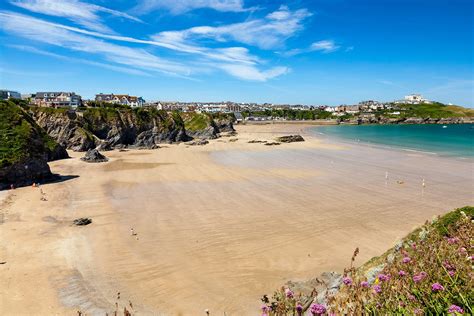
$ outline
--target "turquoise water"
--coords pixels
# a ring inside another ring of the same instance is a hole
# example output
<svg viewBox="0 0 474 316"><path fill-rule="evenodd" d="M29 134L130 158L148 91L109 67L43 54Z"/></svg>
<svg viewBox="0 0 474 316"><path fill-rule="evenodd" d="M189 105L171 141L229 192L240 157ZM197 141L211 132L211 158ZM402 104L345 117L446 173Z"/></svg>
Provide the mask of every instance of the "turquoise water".
<svg viewBox="0 0 474 316"><path fill-rule="evenodd" d="M357 142L376 144L405 149L434 153L445 156L470 157L474 157L474 124L458 124L446 125L443 129L443 125L429 124L421 125L366 125L356 126L352 125L322 126L313 128L313 132Z"/></svg>

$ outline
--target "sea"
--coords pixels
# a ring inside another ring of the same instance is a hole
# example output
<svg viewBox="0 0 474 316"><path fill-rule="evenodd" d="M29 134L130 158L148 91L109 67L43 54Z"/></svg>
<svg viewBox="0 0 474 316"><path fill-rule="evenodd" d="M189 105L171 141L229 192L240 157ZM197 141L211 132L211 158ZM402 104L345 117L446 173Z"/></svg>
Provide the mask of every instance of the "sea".
<svg viewBox="0 0 474 316"><path fill-rule="evenodd" d="M417 151L444 156L448 156L466 158L474 158L474 124L450 124L446 125L434 124L423 124L401 125L352 125L320 126L312 128L312 132L330 138L336 138L340 140L365 144L370 145L375 145L410 151Z"/></svg>

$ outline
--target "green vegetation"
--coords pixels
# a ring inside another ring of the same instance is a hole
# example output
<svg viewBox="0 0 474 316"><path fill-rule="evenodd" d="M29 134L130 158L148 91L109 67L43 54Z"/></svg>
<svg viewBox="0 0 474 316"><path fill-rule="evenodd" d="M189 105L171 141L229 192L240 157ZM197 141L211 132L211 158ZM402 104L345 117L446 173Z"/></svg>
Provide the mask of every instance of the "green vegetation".
<svg viewBox="0 0 474 316"><path fill-rule="evenodd" d="M211 125L211 118L209 115L202 113L182 113L183 121L184 119L185 129L191 131L196 131L205 129L207 126Z"/></svg>
<svg viewBox="0 0 474 316"><path fill-rule="evenodd" d="M25 111L13 101L7 101L0 101L0 167L5 167L20 162L24 161L29 158L38 157L44 157L44 153L53 152L57 145L55 141L43 131Z"/></svg>
<svg viewBox="0 0 474 316"><path fill-rule="evenodd" d="M350 267L344 270L341 286L338 293L326 295L325 302L311 303L317 294L304 295L294 292L289 288L283 288L275 293L271 302L266 295L263 299L262 316L302 315L307 311L313 315L446 315L473 314L474 302L474 283L472 274L474 223L474 207L467 206L453 211L430 222L417 229L402 240L398 245L379 257L373 259L359 268L354 267L354 262L359 250L355 251L351 260Z"/></svg>
<svg viewBox="0 0 474 316"><path fill-rule="evenodd" d="M107 102L103 101L92 101L92 100L87 102L87 106L90 107L101 108L105 108L124 109L131 109L131 107L127 105L120 104Z"/></svg>
<svg viewBox="0 0 474 316"><path fill-rule="evenodd" d="M449 106L441 103L433 102L435 103L419 104L394 104L393 106L400 110L380 110L374 113L378 116L382 116L394 118L399 118L397 117L406 118L410 117L439 119L442 118L465 117L474 117L474 109L470 109L457 106ZM401 113L398 115L389 114L395 111L399 111Z"/></svg>
<svg viewBox="0 0 474 316"><path fill-rule="evenodd" d="M269 116L277 118L283 118L289 120L306 120L325 119L334 118L331 113L326 111L317 109L313 110L303 110L283 109L279 110L273 109L274 110L256 111L243 111L242 113L243 117L255 116L258 117L269 117Z"/></svg>

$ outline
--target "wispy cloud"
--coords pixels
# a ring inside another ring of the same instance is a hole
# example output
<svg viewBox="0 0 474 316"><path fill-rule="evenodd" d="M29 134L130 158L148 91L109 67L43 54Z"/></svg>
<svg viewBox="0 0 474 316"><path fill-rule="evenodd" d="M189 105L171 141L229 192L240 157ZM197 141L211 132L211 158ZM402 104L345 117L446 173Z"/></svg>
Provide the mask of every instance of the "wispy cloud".
<svg viewBox="0 0 474 316"><path fill-rule="evenodd" d="M91 30L110 33L112 32L110 28L103 24L100 17L97 13L102 12L115 16L138 22L142 22L141 20L128 14L100 6L75 0L10 0L10 3L14 5L30 11L47 15L67 18L77 24Z"/></svg>
<svg viewBox="0 0 474 316"><path fill-rule="evenodd" d="M31 40L37 41L64 48L89 54L94 54L99 55L106 60L117 64L129 66L149 71L157 71L170 74L175 74L187 76L192 72L189 68L179 63L160 58L140 48L133 48L105 42L97 39L72 32L66 28L62 28L57 24L46 22L40 19L26 16L14 13L0 12L0 27L6 31Z"/></svg>
<svg viewBox="0 0 474 316"><path fill-rule="evenodd" d="M251 55L248 49L243 47L230 47L213 49L188 43L170 35L163 37L158 40L144 40L128 37L101 33L55 23L15 13L5 11L0 13L0 28L18 36L80 52L99 55L108 62L132 67L144 71L157 71L169 74L188 77L200 71L202 67L195 67L196 62L189 60L185 64L164 59L152 54L141 48L136 48L110 43L96 38L106 39L116 41L156 46L190 54L203 59L201 64L214 69L222 70L235 77L246 80L265 81L288 72L288 67L274 67L262 70L259 66L260 60L255 56Z"/></svg>
<svg viewBox="0 0 474 316"><path fill-rule="evenodd" d="M243 22L214 27L215 26L203 26L195 27L179 31L170 31L159 33L152 37L155 40L160 41L172 39L175 42L183 42L192 40L207 39L212 39L218 42L236 41L244 44L256 46L262 49L269 49L283 46L284 42L289 38L293 36L304 27L303 21L312 14L306 9L300 9L292 12L287 6L282 6L277 10L260 19L253 19Z"/></svg>
<svg viewBox="0 0 474 316"><path fill-rule="evenodd" d="M240 12L252 10L254 9L252 8L245 9L243 0L139 0L137 6L133 10L134 12L143 13L147 13L164 8L174 15L185 13L193 10L206 8L224 12Z"/></svg>
<svg viewBox="0 0 474 316"><path fill-rule="evenodd" d="M150 76L150 74L146 72L128 67L122 67L103 63L95 62L90 60L71 57L66 56L54 53L40 49L30 46L18 45L6 45L15 49L32 53L36 54L50 57L65 61L90 65L110 70L123 73L134 75L146 76Z"/></svg>
<svg viewBox="0 0 474 316"><path fill-rule="evenodd" d="M334 41L332 40L323 40L321 41L315 42L311 44L310 49L312 51L321 51L325 53L328 53L333 52L339 49L341 47L337 45L336 45Z"/></svg>
<svg viewBox="0 0 474 316"><path fill-rule="evenodd" d="M325 53L329 53L334 52L340 49L340 46L336 44L333 40L320 40L322 41L313 42L309 47L302 49L298 48L289 50L290 51L282 52L281 54L288 57L310 52L319 51Z"/></svg>

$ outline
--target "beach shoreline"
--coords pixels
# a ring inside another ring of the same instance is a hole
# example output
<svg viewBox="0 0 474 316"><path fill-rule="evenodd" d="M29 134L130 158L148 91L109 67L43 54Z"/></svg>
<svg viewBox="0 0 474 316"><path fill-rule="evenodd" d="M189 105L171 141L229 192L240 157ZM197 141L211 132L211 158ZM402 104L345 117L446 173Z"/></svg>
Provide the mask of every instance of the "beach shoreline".
<svg viewBox="0 0 474 316"><path fill-rule="evenodd" d="M87 314L113 313L116 301L121 310L132 301L134 310L143 315L158 313L165 315L200 315L207 307L215 314L240 315L255 314L259 306L259 298L291 280L303 280L315 277L325 271L342 271L356 246L361 248L358 266L394 245L398 239L426 220L457 207L474 204L471 162L419 153L360 146L319 137L308 130L313 124L250 124L236 126L239 135L211 140L207 146L189 146L183 143L167 145L157 150L136 150L103 152L111 161L101 164L87 164L79 160L83 153L70 153L72 159L50 162L52 172L76 177L64 182L42 185L48 201L40 201L39 189L28 187L10 191L1 203L2 231L0 266L1 298L0 311L1 315L41 314L69 314L81 310ZM268 146L248 141L272 141L276 136L302 134L306 142ZM94 223L84 227L71 226L72 219L89 216ZM426 180L426 187L422 187L422 178Z"/></svg>

